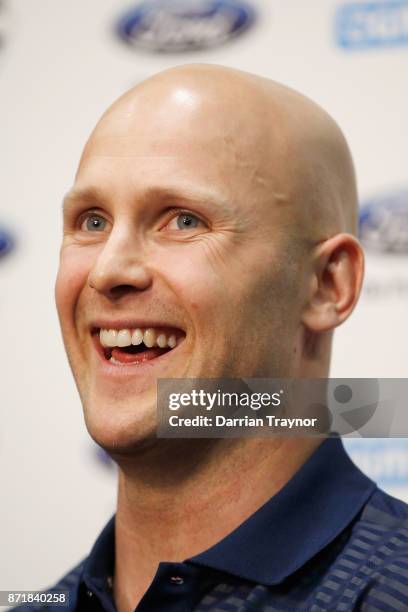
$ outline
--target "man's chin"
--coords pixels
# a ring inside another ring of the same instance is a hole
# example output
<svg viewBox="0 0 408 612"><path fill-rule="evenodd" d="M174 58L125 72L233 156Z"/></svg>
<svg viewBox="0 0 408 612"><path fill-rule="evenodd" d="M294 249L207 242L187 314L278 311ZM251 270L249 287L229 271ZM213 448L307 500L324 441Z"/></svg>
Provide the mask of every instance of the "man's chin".
<svg viewBox="0 0 408 612"><path fill-rule="evenodd" d="M88 431L93 440L107 452L113 458L117 456L127 456L138 453L156 444L158 440L157 435L156 406L138 406L136 410L117 404L113 406L102 406L99 402L99 408L97 405L87 406L84 411L85 423Z"/></svg>

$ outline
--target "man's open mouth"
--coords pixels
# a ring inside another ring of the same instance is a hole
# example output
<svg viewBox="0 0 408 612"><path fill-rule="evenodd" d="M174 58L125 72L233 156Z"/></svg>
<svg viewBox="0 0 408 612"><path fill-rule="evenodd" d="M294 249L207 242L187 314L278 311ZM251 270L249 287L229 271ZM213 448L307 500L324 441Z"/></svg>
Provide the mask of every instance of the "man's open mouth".
<svg viewBox="0 0 408 612"><path fill-rule="evenodd" d="M165 327L150 327L148 328L132 328L116 329L94 328L91 334L96 337L98 343L106 360L113 364L122 365L142 363L156 358L172 350L185 339L185 332L180 329Z"/></svg>

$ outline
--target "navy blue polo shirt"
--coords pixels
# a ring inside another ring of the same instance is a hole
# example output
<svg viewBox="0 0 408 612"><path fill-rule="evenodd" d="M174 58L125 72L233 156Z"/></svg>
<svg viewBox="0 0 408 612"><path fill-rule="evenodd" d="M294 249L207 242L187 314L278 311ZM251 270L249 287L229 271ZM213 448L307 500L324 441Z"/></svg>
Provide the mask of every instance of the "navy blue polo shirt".
<svg viewBox="0 0 408 612"><path fill-rule="evenodd" d="M194 612L301 611L408 611L408 505L383 492L353 464L344 449L340 438L326 439L285 487L229 535L207 550L180 563L161 562L151 585L135 609L139 612ZM112 595L112 579L114 568L115 517L112 517L98 538L89 556L52 588L69 590L69 608L57 608L71 612L112 612L116 610ZM21 606L18 610L46 609Z"/></svg>

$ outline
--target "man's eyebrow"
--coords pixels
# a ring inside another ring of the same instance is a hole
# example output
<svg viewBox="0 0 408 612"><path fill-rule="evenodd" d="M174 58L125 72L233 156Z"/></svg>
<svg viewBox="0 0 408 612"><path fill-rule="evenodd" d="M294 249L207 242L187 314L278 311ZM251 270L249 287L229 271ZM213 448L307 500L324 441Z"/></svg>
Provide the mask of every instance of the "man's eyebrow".
<svg viewBox="0 0 408 612"><path fill-rule="evenodd" d="M208 188L203 188L196 186L185 186L180 188L168 187L170 188L154 187L147 188L143 196L143 198L154 200L165 200L169 201L174 200L179 200L194 203L199 203L218 206L223 204L227 201L219 194L214 192Z"/></svg>
<svg viewBox="0 0 408 612"><path fill-rule="evenodd" d="M182 188L154 186L147 187L137 195L137 199L141 201L158 200L183 200L187 202L198 203L204 203L218 208L226 205L226 199L219 194L208 188L200 188L187 186ZM80 203L88 204L91 206L95 206L106 203L107 198L103 191L96 186L91 186L87 187L74 187L68 191L63 200L62 207L63 214L67 214L71 208Z"/></svg>
<svg viewBox="0 0 408 612"><path fill-rule="evenodd" d="M96 187L92 187L80 188L72 187L63 198L62 207L62 211L65 215L69 210L72 207L77 203L81 202L95 205L95 204L103 202L105 198L104 197L102 191Z"/></svg>

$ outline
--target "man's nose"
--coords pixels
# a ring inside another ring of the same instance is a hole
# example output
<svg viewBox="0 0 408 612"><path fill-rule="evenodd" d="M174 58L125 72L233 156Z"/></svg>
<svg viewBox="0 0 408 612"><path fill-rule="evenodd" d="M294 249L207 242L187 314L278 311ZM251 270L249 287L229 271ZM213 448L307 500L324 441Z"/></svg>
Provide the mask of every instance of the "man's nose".
<svg viewBox="0 0 408 612"><path fill-rule="evenodd" d="M109 238L98 255L88 275L88 282L89 286L110 299L115 299L130 291L142 291L148 289L152 282L151 273L146 263L146 257L141 240L128 233L116 233L112 232Z"/></svg>

